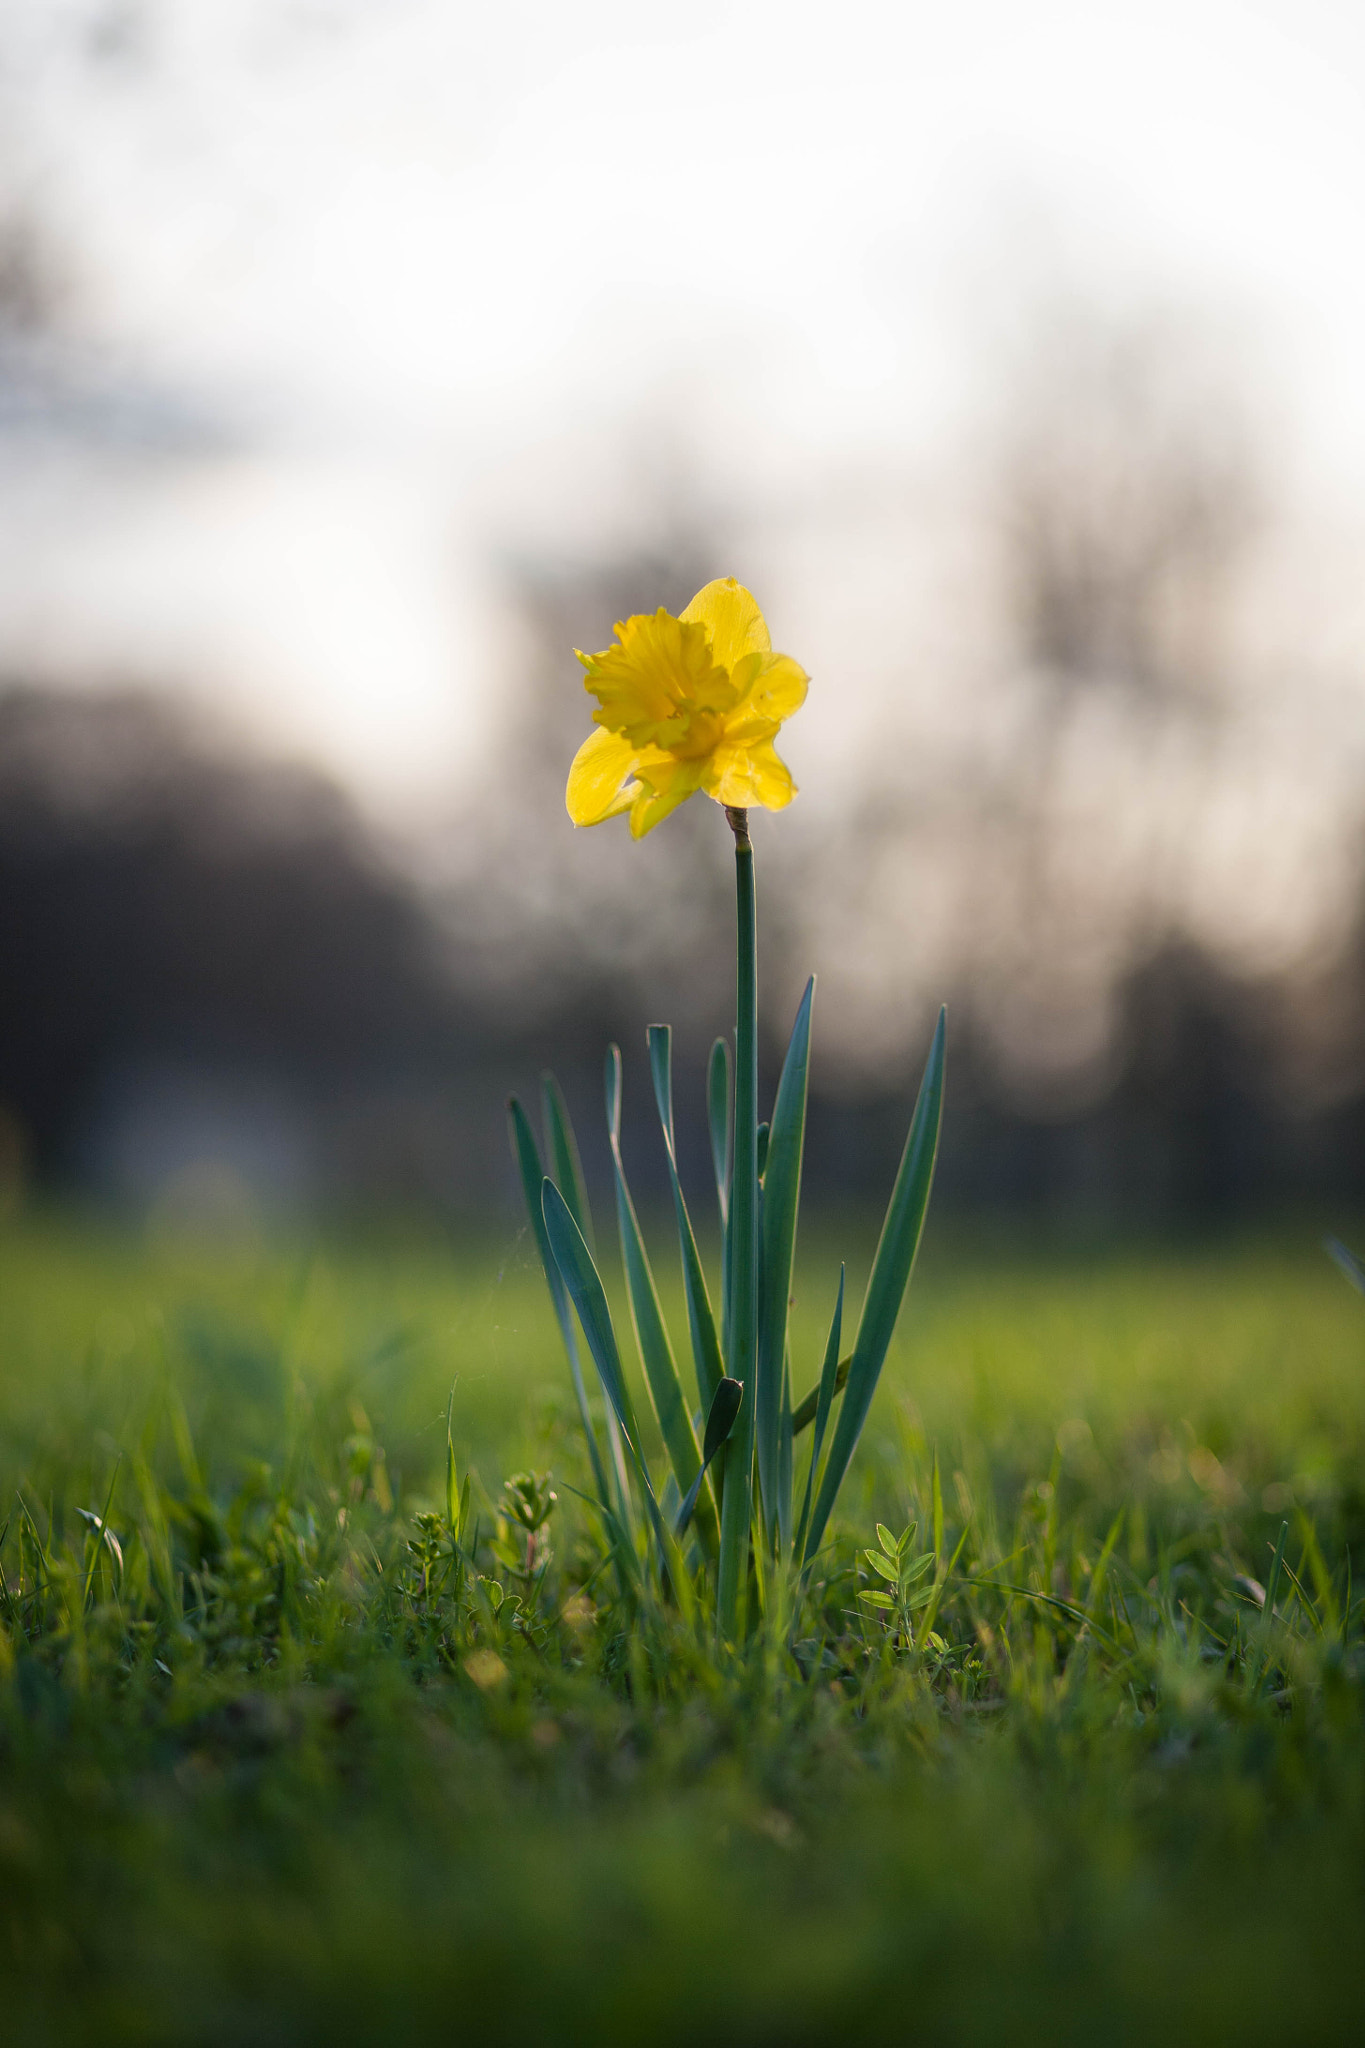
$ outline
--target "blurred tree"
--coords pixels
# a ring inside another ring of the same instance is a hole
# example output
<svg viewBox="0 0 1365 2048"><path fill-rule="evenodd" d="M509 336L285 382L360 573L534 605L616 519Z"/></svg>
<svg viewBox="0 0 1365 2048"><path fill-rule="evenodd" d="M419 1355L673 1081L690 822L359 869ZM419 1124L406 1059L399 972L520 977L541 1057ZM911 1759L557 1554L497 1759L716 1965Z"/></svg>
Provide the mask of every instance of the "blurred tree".
<svg viewBox="0 0 1365 2048"><path fill-rule="evenodd" d="M1198 865L1244 678L1239 637L1265 504L1263 451L1223 352L1193 322L1108 318L1071 304L1039 315L1002 373L984 436L976 490L961 518L975 545L970 594L989 627L976 635L966 674L948 668L942 687L964 689L980 707L969 737L949 759L890 745L856 826L862 857L841 869L862 874L885 930L904 926L905 947L887 947L889 981L879 1000L908 1009L920 995L893 975L933 938L936 966L957 992L958 1035L975 1045L980 1086L1022 1106L1055 1114L1101 1097L1116 1079L1122 990L1139 964L1188 939L1189 880Z"/></svg>
<svg viewBox="0 0 1365 2048"><path fill-rule="evenodd" d="M10 686L0 701L0 1092L40 1174L68 1170L109 1076L130 1062L168 1061L200 1067L247 1066L285 1077L302 1096L314 1099L414 1065L433 1071L470 1055L470 1033L447 959L416 893L385 866L345 798L316 774L260 761L211 738L164 701L133 693L84 697Z"/></svg>

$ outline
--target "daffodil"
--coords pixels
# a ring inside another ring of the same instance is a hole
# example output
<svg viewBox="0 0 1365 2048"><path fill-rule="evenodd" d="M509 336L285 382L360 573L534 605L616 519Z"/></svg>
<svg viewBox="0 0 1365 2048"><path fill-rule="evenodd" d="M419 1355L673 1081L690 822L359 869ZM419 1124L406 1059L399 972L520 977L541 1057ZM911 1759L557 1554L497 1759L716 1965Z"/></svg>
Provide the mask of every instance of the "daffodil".
<svg viewBox="0 0 1365 2048"><path fill-rule="evenodd" d="M519 1103L510 1103L514 1155L566 1351L623 1601L633 1598L645 1567L686 1618L700 1584L678 1545L693 1525L714 1584L717 1642L739 1648L755 1633L753 1603L774 1587L782 1611L793 1614L866 1420L913 1266L934 1169L943 1086L943 1017L936 1032L868 1285L837 1418L830 1413L841 1349L842 1278L818 1387L793 1408L788 1319L797 1231L814 978L808 982L793 1028L770 1121L760 1124L755 851L747 828L749 808L783 809L796 791L773 740L806 697L807 675L791 657L776 653L755 598L732 578L709 582L677 617L662 609L618 622L614 646L580 658L595 708L594 729L573 760L565 799L574 824L592 825L626 812L637 839L699 790L724 807L735 845L735 1035L713 1043L705 1092L723 1229L718 1317L714 1312L675 1158L670 1030L649 1027L649 1066L668 1156L696 1380L705 1427L700 1437L660 1314L619 1148L624 1068L615 1046L607 1063L607 1109L626 1284L644 1375L681 1507L665 1519L644 1450L606 1294L580 1218L574 1140L558 1085L545 1076L546 1155ZM565 1296L572 1301L605 1396L616 1470L610 1472L588 1398ZM793 1495L793 1435L812 1416L816 1426L802 1503ZM632 1497L651 1545L648 1564L630 1530ZM760 1175L760 1132L770 1132Z"/></svg>
<svg viewBox="0 0 1365 2048"><path fill-rule="evenodd" d="M570 769L565 802L575 825L594 825L628 810L632 834L639 839L699 789L724 807L783 809L797 793L791 775L772 745L782 722L800 708L807 692L807 674L791 657L773 652L766 623L753 596L732 577L707 583L677 618L663 609L616 624L617 644L596 654L577 653L586 671L585 689L598 699L594 731L579 750Z"/></svg>

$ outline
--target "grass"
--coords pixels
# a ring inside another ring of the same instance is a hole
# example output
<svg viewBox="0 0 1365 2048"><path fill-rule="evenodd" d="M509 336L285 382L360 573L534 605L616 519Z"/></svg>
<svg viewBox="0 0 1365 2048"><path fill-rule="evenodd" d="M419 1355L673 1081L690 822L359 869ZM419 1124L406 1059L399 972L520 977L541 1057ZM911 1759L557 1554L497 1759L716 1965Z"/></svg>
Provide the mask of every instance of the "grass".
<svg viewBox="0 0 1365 2048"><path fill-rule="evenodd" d="M668 1609L622 1612L589 1513L576 1412L533 1248L512 1232L494 1249L413 1243L206 1251L137 1242L59 1218L10 1226L0 1241L0 1984L6 2042L608 2041L1337 2041L1358 2023L1365 1878L1365 1649L1351 1559L1365 1557L1365 1313L1309 1236L1183 1256L1152 1253L1083 1264L927 1250L806 1612L727 1667ZM797 1395L814 1380L837 1268L816 1230L802 1250L792 1340ZM503 1484L515 1471L551 1472L558 1501L530 1553ZM472 1497L460 1549L451 1545L446 1484L446 1406L453 1381L453 1442ZM879 1521L921 1561L902 1587L867 1565ZM901 1617L858 1594L933 1598Z"/></svg>

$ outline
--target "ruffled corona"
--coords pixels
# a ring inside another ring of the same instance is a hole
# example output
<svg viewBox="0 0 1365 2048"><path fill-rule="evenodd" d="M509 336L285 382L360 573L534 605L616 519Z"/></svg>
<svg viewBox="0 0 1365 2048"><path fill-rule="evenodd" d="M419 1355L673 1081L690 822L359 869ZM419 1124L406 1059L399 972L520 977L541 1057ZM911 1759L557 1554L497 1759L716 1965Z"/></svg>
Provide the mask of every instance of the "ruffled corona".
<svg viewBox="0 0 1365 2048"><path fill-rule="evenodd" d="M791 657L773 652L767 626L752 595L732 578L709 582L676 618L663 609L616 624L617 644L597 654L577 654L586 671L585 687L598 701L594 731L579 750L570 769L565 803L576 825L594 825L628 810L632 834L640 838L699 789L723 806L782 809L797 792L789 772L772 745L780 725L804 703L808 676Z"/></svg>

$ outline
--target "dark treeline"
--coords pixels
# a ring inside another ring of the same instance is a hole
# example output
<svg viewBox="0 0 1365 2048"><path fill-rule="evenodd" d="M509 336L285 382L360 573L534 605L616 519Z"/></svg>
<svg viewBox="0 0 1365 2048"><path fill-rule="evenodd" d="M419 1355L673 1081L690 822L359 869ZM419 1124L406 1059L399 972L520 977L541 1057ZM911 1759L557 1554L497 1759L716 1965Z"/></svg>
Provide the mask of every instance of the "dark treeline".
<svg viewBox="0 0 1365 2048"><path fill-rule="evenodd" d="M0 699L0 1115L9 1159L22 1155L31 1187L145 1204L206 1163L231 1168L255 1199L328 1211L401 1207L470 1215L511 1201L502 1101L553 1062L579 1116L591 1171L602 1172L600 1060L613 1036L628 1050L636 1124L629 1138L644 1198L659 1190L642 1052L644 1024L680 999L679 1099L699 1110L701 1062L728 1005L727 961L699 955L695 931L656 903L652 945L511 987L488 970L476 929L490 907L486 887L433 904L375 845L352 808L325 780L217 745L161 702L136 694L83 698L12 686ZM1234 981L1188 945L1167 944L1135 967L1120 996L1117 1040L1105 1083L1089 1100L1046 1113L1003 1081L972 1024L971 990L958 991L940 1194L954 1208L1117 1229L1213 1221L1295 1202L1365 1204L1365 1086L1343 1050L1365 1039L1365 921L1354 947L1316 987ZM817 1196L875 1200L892 1172L905 1126L907 1100L854 1091L817 1065L811 1129L810 1182ZM724 920L724 868L705 837L693 852L711 878L696 917ZM683 1114L694 1186L706 1173L699 1116ZM526 958L539 957L535 905L522 901ZM684 829L668 855L686 870ZM767 1046L770 1084L780 1048Z"/></svg>

